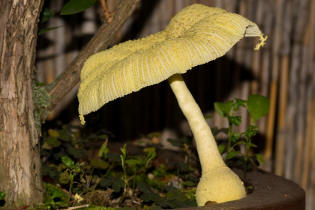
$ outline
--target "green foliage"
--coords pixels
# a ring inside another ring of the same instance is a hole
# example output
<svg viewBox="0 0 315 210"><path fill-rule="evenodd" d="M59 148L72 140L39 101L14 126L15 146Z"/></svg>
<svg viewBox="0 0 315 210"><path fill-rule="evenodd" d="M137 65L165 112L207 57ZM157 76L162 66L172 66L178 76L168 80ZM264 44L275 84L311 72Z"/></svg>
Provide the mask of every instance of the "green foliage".
<svg viewBox="0 0 315 210"><path fill-rule="evenodd" d="M263 163L263 157L259 154L251 154L252 148L258 147L252 142L252 138L258 133L258 129L255 122L267 114L269 110L269 101L266 97L258 95L250 95L248 100L237 99L225 102L217 102L214 104L215 110L219 115L227 119L229 127L226 129L221 129L216 131L218 132L222 131L228 135L227 144L223 144L219 145L219 150L223 155L227 161L234 160L238 160L235 162L239 162L239 165L242 165L245 171L248 169L248 164L251 163L257 163L255 162ZM235 132L235 127L240 125L242 121L241 116L237 115L237 113L241 107L246 108L251 118L251 125L245 131L241 132ZM243 144L245 147L245 152L243 155L240 151L240 148Z"/></svg>
<svg viewBox="0 0 315 210"><path fill-rule="evenodd" d="M92 6L98 1L96 0L69 0L62 8L60 12L61 13L55 12L47 7L43 9L43 10L40 17L40 28L38 34L38 35L42 35L48 32L59 28L63 26L57 26L47 27L47 23L50 19L59 14L59 15L71 15L76 14L82 12Z"/></svg>
<svg viewBox="0 0 315 210"><path fill-rule="evenodd" d="M70 15L75 14L81 12L90 7L94 5L97 1L98 0L69 0L64 6L61 11L61 15Z"/></svg>
<svg viewBox="0 0 315 210"><path fill-rule="evenodd" d="M41 19L40 22L44 23L50 21L48 20L54 16L54 12L50 9L48 8L44 8L41 15Z"/></svg>
<svg viewBox="0 0 315 210"><path fill-rule="evenodd" d="M48 183L44 183L45 190L44 201L45 205L47 208L48 209L57 209L63 207L67 207L68 205L69 195L60 188L54 185Z"/></svg>
<svg viewBox="0 0 315 210"><path fill-rule="evenodd" d="M250 95L247 102L247 108L250 115L254 121L254 122L258 120L262 117L266 115L269 111L270 101L266 97L259 95Z"/></svg>
<svg viewBox="0 0 315 210"><path fill-rule="evenodd" d="M53 26L55 27L50 27L42 28L39 30L38 35L42 35L48 32L59 28L63 26Z"/></svg>
<svg viewBox="0 0 315 210"><path fill-rule="evenodd" d="M33 85L33 99L35 107L34 110L35 125L39 133L40 133L42 120L41 119L42 116L46 117L49 113L47 109L49 107L50 103L50 98L47 90L46 89L45 85L41 83L35 82Z"/></svg>
<svg viewBox="0 0 315 210"><path fill-rule="evenodd" d="M182 151L185 152L186 157L184 162L178 163L178 167L170 168L161 163L157 164L156 159L158 156L157 146L148 146L143 148L141 153L130 155L127 144L121 147L120 153L114 153L109 148L109 136L103 133L95 133L82 136L81 133L85 133L72 126L62 126L58 129L49 129L43 132L42 152L42 156L45 161L43 164L43 174L44 180L49 181L49 190L47 191L44 206L51 209L61 208L88 203L95 206L86 208L87 209L111 207L119 207L156 208L170 208L196 206L194 195L195 187L198 180L198 168L194 168L189 166L193 158L190 150L192 141L184 139L186 143L181 145ZM90 145L96 144L96 141L99 146L97 151L90 152ZM58 191L61 189L67 195L66 197ZM172 140L178 144L182 140ZM88 154L94 154L90 158Z"/></svg>
<svg viewBox="0 0 315 210"><path fill-rule="evenodd" d="M0 207L4 206L5 202L5 192L0 191Z"/></svg>
<svg viewBox="0 0 315 210"><path fill-rule="evenodd" d="M120 151L114 153L110 148L110 136L103 132L90 133L73 126L64 125L56 129L48 129L43 132L42 142L43 176L45 181L50 183L45 184L46 190L44 206L50 209L64 208L88 203L92 206L85 209L106 209L115 207L130 208L176 208L196 206L195 197L195 188L200 175L200 170L196 152L191 138L169 139L170 143L180 148L180 152L175 155L182 154L182 161L177 162L175 166L160 161L165 159L159 157L161 148L153 143L141 148L141 152L130 151L130 147L126 144L121 147ZM226 102L215 103L215 110L228 121L228 128L213 129L214 133L224 132L229 137L227 141L219 145L219 149L228 164L233 163L247 170L250 164L263 161L262 155L251 152L257 146L251 141L258 131L255 122L266 113L267 102L264 98L256 96L250 96L248 101L237 99ZM238 113L240 108L251 109L250 114L252 118L250 126L245 131L237 132L236 128L241 124L242 120ZM158 133L151 134L146 138L159 138ZM245 148L245 153L239 151L241 146ZM248 107L257 107L256 111Z"/></svg>

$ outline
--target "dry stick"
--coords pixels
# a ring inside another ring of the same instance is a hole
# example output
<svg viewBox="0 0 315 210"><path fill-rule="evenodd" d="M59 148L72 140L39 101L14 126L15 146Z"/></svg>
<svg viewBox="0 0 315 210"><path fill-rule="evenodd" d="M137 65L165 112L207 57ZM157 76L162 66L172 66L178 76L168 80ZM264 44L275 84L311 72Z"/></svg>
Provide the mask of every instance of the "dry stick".
<svg viewBox="0 0 315 210"><path fill-rule="evenodd" d="M62 210L72 210L76 209L85 208L89 207L89 204L85 204L83 205L71 207L64 209Z"/></svg>
<svg viewBox="0 0 315 210"><path fill-rule="evenodd" d="M100 0L101 5L104 15L105 18L108 23L111 23L113 18L112 17L112 16L107 6L106 0Z"/></svg>
<svg viewBox="0 0 315 210"><path fill-rule="evenodd" d="M114 15L113 20L111 24L103 23L94 36L78 55L71 63L67 68L57 79L53 87L49 89L49 95L51 99L51 105L48 110L52 110L55 107L57 103L63 99L67 93L71 91L74 86L77 85L80 79L80 72L83 65L86 59L91 55L99 51L104 49L111 44L116 37L116 34L123 24L133 12L137 6L140 0L125 0L120 2Z"/></svg>

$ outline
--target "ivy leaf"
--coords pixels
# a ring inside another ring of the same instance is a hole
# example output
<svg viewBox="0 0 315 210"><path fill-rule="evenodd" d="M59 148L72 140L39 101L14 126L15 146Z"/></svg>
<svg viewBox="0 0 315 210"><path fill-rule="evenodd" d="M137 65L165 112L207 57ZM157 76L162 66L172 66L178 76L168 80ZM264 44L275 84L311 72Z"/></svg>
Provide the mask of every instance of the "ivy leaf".
<svg viewBox="0 0 315 210"><path fill-rule="evenodd" d="M75 14L81 12L94 5L97 1L98 0L69 0L64 6L61 11L61 15L70 15Z"/></svg>
<svg viewBox="0 0 315 210"><path fill-rule="evenodd" d="M263 96L259 95L250 95L247 102L248 112L255 122L256 121L267 114L269 111L269 107L270 103L269 99Z"/></svg>
<svg viewBox="0 0 315 210"><path fill-rule="evenodd" d="M230 112L233 106L233 101L228 101L226 102L215 102L214 105L215 110L220 116L225 117L229 116L230 114Z"/></svg>

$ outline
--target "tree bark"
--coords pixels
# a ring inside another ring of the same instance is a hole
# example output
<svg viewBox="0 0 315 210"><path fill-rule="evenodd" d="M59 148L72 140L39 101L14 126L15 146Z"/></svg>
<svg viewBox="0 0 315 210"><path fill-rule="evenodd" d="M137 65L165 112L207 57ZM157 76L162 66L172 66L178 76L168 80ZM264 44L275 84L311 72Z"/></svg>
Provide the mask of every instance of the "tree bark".
<svg viewBox="0 0 315 210"><path fill-rule="evenodd" d="M0 2L0 191L5 191L5 208L27 206L31 206L42 201L42 188L40 168L39 138L35 126L33 111L34 108L32 96L32 77L35 66L35 55L37 35L37 24L40 12L42 1L38 0L6 0Z"/></svg>

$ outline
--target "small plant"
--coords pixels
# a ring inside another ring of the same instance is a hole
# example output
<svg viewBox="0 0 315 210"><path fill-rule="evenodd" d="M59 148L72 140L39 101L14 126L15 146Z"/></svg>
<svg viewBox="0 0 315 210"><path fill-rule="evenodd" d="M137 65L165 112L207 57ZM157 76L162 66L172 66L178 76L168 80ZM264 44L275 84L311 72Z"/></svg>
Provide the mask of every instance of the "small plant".
<svg viewBox="0 0 315 210"><path fill-rule="evenodd" d="M228 128L224 128L219 130L227 134L227 143L219 146L221 152L227 161L233 159L243 157L243 168L245 172L248 170L249 164L255 165L256 160L261 163L263 162L263 158L261 154L251 154L253 148L258 147L252 142L252 138L257 134L258 130L256 124L257 120L258 120L267 114L269 110L269 101L266 97L259 95L250 95L248 100L235 99L230 101L224 102L216 102L214 106L216 113L228 120ZM240 126L242 119L238 114L238 112L241 107L246 108L249 114L250 118L250 124L249 128L242 132L235 131L235 126ZM245 152L243 153L240 152L240 147L244 144Z"/></svg>
<svg viewBox="0 0 315 210"><path fill-rule="evenodd" d="M0 207L4 206L5 202L5 192L1 191L0 192Z"/></svg>
<svg viewBox="0 0 315 210"><path fill-rule="evenodd" d="M59 179L62 184L69 184L69 189L68 191L71 196L72 194L72 192L74 180L75 176L79 174L81 171L80 165L79 163L75 163L70 157L66 156L62 156L61 159L61 161L65 167L65 168L61 174ZM70 198L69 199L70 201Z"/></svg>
<svg viewBox="0 0 315 210"><path fill-rule="evenodd" d="M123 145L119 153L111 151L109 147L109 142L110 136L101 131L92 132L82 131L74 127L62 125L60 128L43 130L42 156L43 164L43 173L46 191L45 198L45 202L41 207L44 209L55 209L88 204L92 206L123 207L136 207L142 208L154 206L165 208L172 208L194 206L196 205L194 196L195 190L194 186L198 179L198 168L191 167L190 163L193 159L179 163L178 167L172 168L162 163L157 162L158 152L159 145L151 145L144 147L139 146L136 148L142 148L140 152L135 153L132 148L127 150L127 145ZM191 138L182 150L187 152L191 146Z"/></svg>

